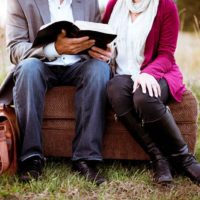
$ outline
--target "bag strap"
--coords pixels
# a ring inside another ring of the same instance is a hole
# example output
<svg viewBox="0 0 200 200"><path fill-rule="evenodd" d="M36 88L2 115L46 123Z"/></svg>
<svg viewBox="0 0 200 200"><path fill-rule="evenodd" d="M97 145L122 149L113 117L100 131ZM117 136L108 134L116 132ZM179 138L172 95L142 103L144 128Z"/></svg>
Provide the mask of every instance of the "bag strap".
<svg viewBox="0 0 200 200"><path fill-rule="evenodd" d="M5 126L0 126L0 175L4 170L5 172L8 168L10 164L9 161L8 148L6 140L5 131Z"/></svg>

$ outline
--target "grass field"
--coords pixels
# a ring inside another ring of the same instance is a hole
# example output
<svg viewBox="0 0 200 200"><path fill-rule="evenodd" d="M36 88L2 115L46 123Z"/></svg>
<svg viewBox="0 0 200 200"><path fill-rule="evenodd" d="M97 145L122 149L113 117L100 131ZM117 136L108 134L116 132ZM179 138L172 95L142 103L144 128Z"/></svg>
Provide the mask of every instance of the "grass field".
<svg viewBox="0 0 200 200"><path fill-rule="evenodd" d="M103 172L109 179L108 183L99 187L87 182L76 174L71 171L69 161L63 161L55 162L56 160L47 162L47 167L45 168L45 172L41 181L34 181L28 184L19 183L17 178L13 177L2 177L0 185L0 194L3 199L20 199L35 200L44 199L48 200L53 199L62 200L66 199L83 200L132 200L178 200L189 200L191 199L196 200L200 199L200 193L199 186L192 184L188 179L180 177L175 177L174 184L168 187L160 186L153 183L152 178L152 170L146 167L144 163L108 161L103 165Z"/></svg>
<svg viewBox="0 0 200 200"><path fill-rule="evenodd" d="M154 184L152 176L152 170L148 162L124 161L107 161L101 166L103 174L109 179L108 183L99 187L87 182L77 174L73 173L70 168L71 164L69 160L65 159L48 159L42 179L38 181L34 181L28 184L19 183L17 177L10 177L5 175L0 177L0 200L4 199L7 200L23 199L30 200L62 200L66 199L83 200L135 200L200 200L200 187L194 184L189 179L175 175L174 184L169 187L164 187ZM185 83L191 88L200 100L200 39L191 34L181 33L179 39L176 55L177 62L180 66L184 74ZM5 67L8 65L4 46L5 44L3 36L1 34L0 47L0 83L3 79L6 71ZM199 161L200 161L200 142L197 143L196 154Z"/></svg>
<svg viewBox="0 0 200 200"><path fill-rule="evenodd" d="M9 62L8 63L8 58L5 47L5 40L4 33L3 29L0 28L0 84L1 82L5 76L6 72L6 68Z"/></svg>

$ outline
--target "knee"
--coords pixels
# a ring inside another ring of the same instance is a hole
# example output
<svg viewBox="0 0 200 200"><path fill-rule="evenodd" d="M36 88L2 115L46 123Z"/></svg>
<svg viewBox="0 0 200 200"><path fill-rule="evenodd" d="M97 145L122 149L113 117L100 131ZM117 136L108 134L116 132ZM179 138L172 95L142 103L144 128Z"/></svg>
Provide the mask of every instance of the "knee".
<svg viewBox="0 0 200 200"><path fill-rule="evenodd" d="M148 93L144 94L144 92L143 94L141 88L138 88L135 93L133 97L133 101L134 107L135 108L137 113L138 113L141 119L142 117L145 122L149 122L154 121L160 118L165 112L166 108L165 106L159 98L154 97L150 97Z"/></svg>
<svg viewBox="0 0 200 200"><path fill-rule="evenodd" d="M119 94L121 89L120 90L120 85L118 83L115 79L116 78L111 79L107 84L107 89L106 87L107 91L107 95L109 99L118 99L122 96Z"/></svg>
<svg viewBox="0 0 200 200"><path fill-rule="evenodd" d="M127 94L126 96L124 89L120 83L114 78L107 83L107 96L109 100L110 103L117 114L119 115L123 114L126 110L131 109L129 108L133 106L132 105L131 98L127 98Z"/></svg>
<svg viewBox="0 0 200 200"><path fill-rule="evenodd" d="M137 111L143 111L148 110L145 108L149 107L149 104L151 100L149 99L151 98L153 98L149 96L147 92L146 94L143 93L141 88L138 88L133 96L133 102L134 106Z"/></svg>
<svg viewBox="0 0 200 200"><path fill-rule="evenodd" d="M44 66L43 62L36 58L29 58L27 59L26 59L20 62L18 66L17 67L15 75L17 76L18 75L27 76L25 77L29 76L33 77L39 73L41 72L42 68L43 64Z"/></svg>
<svg viewBox="0 0 200 200"><path fill-rule="evenodd" d="M86 66L87 70L86 75L87 73L87 78L92 80L94 82L99 82L103 83L108 81L110 77L110 68L108 64L104 62L94 59L91 59Z"/></svg>

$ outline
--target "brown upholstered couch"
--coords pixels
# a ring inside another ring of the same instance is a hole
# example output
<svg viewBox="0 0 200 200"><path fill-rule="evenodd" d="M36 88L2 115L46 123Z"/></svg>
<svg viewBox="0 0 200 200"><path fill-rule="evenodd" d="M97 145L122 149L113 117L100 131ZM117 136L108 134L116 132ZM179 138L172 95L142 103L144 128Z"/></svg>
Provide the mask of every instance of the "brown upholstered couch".
<svg viewBox="0 0 200 200"><path fill-rule="evenodd" d="M71 157L71 152L72 140L74 136L75 127L74 106L74 101L75 87L64 86L66 87L60 87L54 88L49 91L46 96L44 116L43 125L43 134L44 152L46 156ZM141 148L132 138L127 131L118 120L117 123L114 118L114 112L109 108L106 118L107 122L106 130L104 136L103 153L104 159L123 159L144 160L148 159L148 157ZM195 152L195 146L197 135L197 129L198 107L197 101L190 90L187 90L184 95L182 103L170 102L169 106L174 117L182 133L190 148L191 152Z"/></svg>

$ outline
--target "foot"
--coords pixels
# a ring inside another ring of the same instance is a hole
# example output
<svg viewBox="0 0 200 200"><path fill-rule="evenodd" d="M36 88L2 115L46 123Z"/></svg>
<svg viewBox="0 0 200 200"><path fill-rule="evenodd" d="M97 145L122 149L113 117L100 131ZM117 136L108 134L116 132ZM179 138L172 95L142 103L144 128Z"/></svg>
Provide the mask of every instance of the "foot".
<svg viewBox="0 0 200 200"><path fill-rule="evenodd" d="M168 161L164 159L161 159L157 160L153 162L154 170L154 178L156 182L156 183L161 184L170 184L173 180Z"/></svg>
<svg viewBox="0 0 200 200"><path fill-rule="evenodd" d="M38 179L42 174L42 170L44 166L44 162L41 158L37 157L32 157L34 158L30 158L20 163L20 170L19 175L20 181L24 182L28 182L32 180L38 180Z"/></svg>
<svg viewBox="0 0 200 200"><path fill-rule="evenodd" d="M72 169L77 172L81 174L83 176L88 180L95 183L97 185L99 185L105 182L106 180L100 173L98 169L97 169L95 164L91 161L86 161L82 160L80 161L74 161L73 164Z"/></svg>
<svg viewBox="0 0 200 200"><path fill-rule="evenodd" d="M183 170L187 177L188 176L194 183L199 184L200 184L200 163L198 163L195 157L191 154L186 154L188 155L179 156L183 158L181 159L179 159L179 164L181 160L181 165Z"/></svg>

